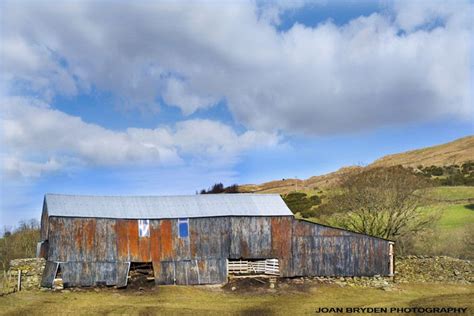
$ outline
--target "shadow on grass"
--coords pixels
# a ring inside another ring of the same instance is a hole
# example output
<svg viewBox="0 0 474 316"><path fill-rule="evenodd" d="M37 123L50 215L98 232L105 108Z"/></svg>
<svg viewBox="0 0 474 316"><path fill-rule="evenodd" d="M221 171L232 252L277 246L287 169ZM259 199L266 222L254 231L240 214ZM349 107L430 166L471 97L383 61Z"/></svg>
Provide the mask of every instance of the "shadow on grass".
<svg viewBox="0 0 474 316"><path fill-rule="evenodd" d="M246 316L269 315L274 315L275 313L271 310L269 308L253 307L251 308L245 309L239 312L239 315Z"/></svg>
<svg viewBox="0 0 474 316"><path fill-rule="evenodd" d="M412 307L459 307L468 308L467 314L473 311L474 307L474 293L468 293L464 294L452 294L433 296L410 301L409 306ZM436 315L452 315L454 314L443 313L441 313ZM426 313L417 313L414 315L426 315Z"/></svg>
<svg viewBox="0 0 474 316"><path fill-rule="evenodd" d="M467 204L469 205L465 205L464 207L470 210L473 210L474 212L474 204Z"/></svg>

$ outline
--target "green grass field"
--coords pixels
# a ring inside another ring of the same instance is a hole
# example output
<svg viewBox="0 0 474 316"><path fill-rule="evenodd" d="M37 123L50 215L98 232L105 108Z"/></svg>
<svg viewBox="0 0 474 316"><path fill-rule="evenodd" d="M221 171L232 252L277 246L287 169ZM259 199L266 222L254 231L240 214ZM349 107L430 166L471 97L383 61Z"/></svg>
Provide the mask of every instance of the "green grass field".
<svg viewBox="0 0 474 316"><path fill-rule="evenodd" d="M343 288L333 285L316 285L304 291L277 290L273 293L255 293L251 291L245 293L225 292L219 288L213 288L182 286L161 286L150 292L136 292L107 289L98 292L92 291L63 293L57 292L22 292L6 296L0 298L0 314L11 315L55 315L59 314L88 315L104 314L111 315L125 314L130 315L162 315L176 314L199 315L293 315L314 314L317 307L383 307L444 306L467 307L474 312L474 285L414 284L402 284L389 292L372 288Z"/></svg>
<svg viewBox="0 0 474 316"><path fill-rule="evenodd" d="M435 187L429 189L423 194L428 198L447 201L460 200L474 199L474 187L470 186L443 186L439 187Z"/></svg>
<svg viewBox="0 0 474 316"><path fill-rule="evenodd" d="M439 212L440 217L436 225L437 228L442 232L451 232L465 228L467 225L474 224L474 205L470 199L474 199L474 187L458 186L460 187L438 187L427 190L424 194L428 199L426 206L422 207L428 212Z"/></svg>
<svg viewBox="0 0 474 316"><path fill-rule="evenodd" d="M472 204L452 204L454 205L439 206L441 213L441 217L437 225L440 229L445 230L450 230L457 229L461 228L470 223L474 223L474 209Z"/></svg>
<svg viewBox="0 0 474 316"><path fill-rule="evenodd" d="M472 257L472 250L467 249L466 240L473 235L468 233L474 228L474 205L472 201L474 198L474 187L457 186L453 187L440 187L432 188L423 193L428 199L423 207L424 211L432 214L436 213L439 217L433 226L434 232L432 238L425 238L417 244L418 251L429 248L433 249L427 253L441 255L445 255L464 258L470 253Z"/></svg>

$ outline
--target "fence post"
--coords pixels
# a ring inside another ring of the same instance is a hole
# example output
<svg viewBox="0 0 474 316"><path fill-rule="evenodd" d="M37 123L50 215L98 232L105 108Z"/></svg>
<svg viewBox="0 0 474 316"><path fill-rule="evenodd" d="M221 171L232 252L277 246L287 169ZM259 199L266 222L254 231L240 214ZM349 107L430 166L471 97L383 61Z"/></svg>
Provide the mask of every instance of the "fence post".
<svg viewBox="0 0 474 316"><path fill-rule="evenodd" d="M18 271L18 275L17 288L18 293L21 289L21 269L19 269Z"/></svg>

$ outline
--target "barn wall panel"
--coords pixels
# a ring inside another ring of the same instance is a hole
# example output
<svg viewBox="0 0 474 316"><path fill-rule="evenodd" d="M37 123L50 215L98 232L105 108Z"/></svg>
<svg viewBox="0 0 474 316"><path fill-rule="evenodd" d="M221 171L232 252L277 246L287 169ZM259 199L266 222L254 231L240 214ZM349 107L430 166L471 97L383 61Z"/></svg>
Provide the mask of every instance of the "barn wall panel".
<svg viewBox="0 0 474 316"><path fill-rule="evenodd" d="M116 238L117 256L117 260L120 261L130 261L129 249L128 228L128 224L127 220L120 219L116 221L116 227L115 225L116 233Z"/></svg>
<svg viewBox="0 0 474 316"><path fill-rule="evenodd" d="M95 232L94 239L95 260L93 261L106 261L107 259L107 228L106 221L108 220L102 219L97 219L96 222Z"/></svg>
<svg viewBox="0 0 474 316"><path fill-rule="evenodd" d="M227 274L226 259L208 259L204 260L192 260L170 261L153 262L153 267L155 275L155 284L166 284L191 285L204 284L220 284L226 282L227 278Z"/></svg>
<svg viewBox="0 0 474 316"><path fill-rule="evenodd" d="M94 275L95 275L93 262L81 262L80 281L80 285L86 287L95 285L95 280Z"/></svg>
<svg viewBox="0 0 474 316"><path fill-rule="evenodd" d="M161 269L155 271L155 283L158 284L162 285L175 284L175 262L173 261L161 261L159 265ZM154 268L155 270L155 265L154 264Z"/></svg>
<svg viewBox="0 0 474 316"><path fill-rule="evenodd" d="M58 262L47 261L44 268L41 282L41 286L44 287L52 288L54 279L55 279L59 264Z"/></svg>
<svg viewBox="0 0 474 316"><path fill-rule="evenodd" d="M268 217L233 217L231 220L231 245L230 258L234 259L243 258L253 259L264 258L270 258L272 254L271 233L271 219Z"/></svg>
<svg viewBox="0 0 474 316"><path fill-rule="evenodd" d="M118 263L112 262L64 262L59 265L61 270L63 282L65 287L87 286L104 285L112 286L117 284L117 269Z"/></svg>
<svg viewBox="0 0 474 316"><path fill-rule="evenodd" d="M85 252L84 246L83 223L84 221L81 219L71 219L72 224L72 228L73 227L71 232L73 236L73 243L74 247L71 256L70 260L75 261L83 261L85 258L84 252Z"/></svg>
<svg viewBox="0 0 474 316"><path fill-rule="evenodd" d="M56 218L50 218L49 223L48 241L50 245L49 249L48 250L48 260L53 261L59 261L58 258L58 251L59 245L58 241L59 241L57 234L57 227L58 227Z"/></svg>
<svg viewBox="0 0 474 316"><path fill-rule="evenodd" d="M175 272L176 284L183 285L198 284L198 270L196 260L182 260L175 262Z"/></svg>
<svg viewBox="0 0 474 316"><path fill-rule="evenodd" d="M160 230L161 222L158 220L151 220L150 223L150 259L153 263L158 262L161 260L162 246L161 231Z"/></svg>
<svg viewBox="0 0 474 316"><path fill-rule="evenodd" d="M40 237L40 241L44 241L48 239L49 237L49 217L47 209L46 203L43 203L43 208L41 218Z"/></svg>
<svg viewBox="0 0 474 316"><path fill-rule="evenodd" d="M117 281L116 283L117 287L121 288L126 286L128 282L128 274L130 266L130 263L128 262L117 262L116 267L117 265L117 270L116 274L117 276Z"/></svg>
<svg viewBox="0 0 474 316"><path fill-rule="evenodd" d="M115 285L116 283L116 267L115 263L105 262L93 262L92 265L94 266L95 274L95 280L94 280L96 284L107 285Z"/></svg>
<svg viewBox="0 0 474 316"><path fill-rule="evenodd" d="M231 238L229 234L230 228L230 222L229 218L221 217L223 218L209 218L189 219L189 230L190 234L189 241L189 253L190 259L228 258L230 249L230 242Z"/></svg>
<svg viewBox="0 0 474 316"><path fill-rule="evenodd" d="M106 221L107 233L107 247L106 260L110 262L114 262L117 261L117 252L118 254L117 246L117 242L116 227L115 229L116 224L116 220L114 219L107 219Z"/></svg>
<svg viewBox="0 0 474 316"><path fill-rule="evenodd" d="M369 276L377 274L384 275L388 275L388 241L383 240L372 237L301 221L295 220L293 226L292 249L293 257L291 261L292 265L291 271L293 275L348 276Z"/></svg>
<svg viewBox="0 0 474 316"><path fill-rule="evenodd" d="M218 284L223 283L227 281L227 259L207 259L205 260L197 260L197 266L199 274L199 284Z"/></svg>
<svg viewBox="0 0 474 316"><path fill-rule="evenodd" d="M74 229L74 219L72 218L63 218L64 224L64 232L63 236L65 243L64 251L65 261L75 261L76 255L75 242L73 233L72 233Z"/></svg>
<svg viewBox="0 0 474 316"><path fill-rule="evenodd" d="M129 251L130 261L136 262L140 262L139 244L138 225L138 221L136 220L127 220L128 241Z"/></svg>
<svg viewBox="0 0 474 316"><path fill-rule="evenodd" d="M95 247L95 237L96 223L96 219L84 219L83 222L83 257L85 261L93 261L97 260L96 256Z"/></svg>
<svg viewBox="0 0 474 316"><path fill-rule="evenodd" d="M71 287L81 286L80 277L82 273L82 264L79 262L61 262L59 266L61 272L64 288Z"/></svg>
<svg viewBox="0 0 474 316"><path fill-rule="evenodd" d="M141 262L151 262L151 244L150 237L139 237L139 243L138 241L139 251L139 257ZM151 233L150 231L150 235L151 237Z"/></svg>
<svg viewBox="0 0 474 316"><path fill-rule="evenodd" d="M292 238L291 240L292 232L292 218L284 217L275 217L271 219L271 224L272 258L279 258L280 274L282 276L292 276L292 259Z"/></svg>
<svg viewBox="0 0 474 316"><path fill-rule="evenodd" d="M173 260L174 254L173 247L172 224L171 220L161 220L161 224L159 230L161 234L161 261L169 261Z"/></svg>
<svg viewBox="0 0 474 316"><path fill-rule="evenodd" d="M173 248L174 253L173 254L173 260L191 260L191 254L190 237L188 232L188 237L180 238L179 233L178 220L176 219L171 220L171 232ZM188 228L189 230L189 225Z"/></svg>

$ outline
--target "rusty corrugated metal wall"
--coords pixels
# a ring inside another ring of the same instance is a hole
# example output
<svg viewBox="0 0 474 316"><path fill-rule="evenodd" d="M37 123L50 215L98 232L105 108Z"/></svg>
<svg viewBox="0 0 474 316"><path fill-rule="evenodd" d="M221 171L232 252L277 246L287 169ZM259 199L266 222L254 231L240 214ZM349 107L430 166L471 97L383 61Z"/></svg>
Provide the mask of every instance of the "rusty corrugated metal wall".
<svg viewBox="0 0 474 316"><path fill-rule="evenodd" d="M294 220L292 236L291 240L292 244L292 276L316 275L321 276L354 276L389 275L389 241L373 237L302 221Z"/></svg>
<svg viewBox="0 0 474 316"><path fill-rule="evenodd" d="M88 286L100 283L111 285L125 285L130 262L153 262L156 284L203 284L222 283L227 280L226 259L250 259L279 258L281 276L314 276L318 275L335 276L389 274L388 255L389 241L298 220L288 216L281 217L227 217L189 218L189 238L179 238L178 219L150 220L150 237L138 237L138 220L49 217L48 240L49 244L48 261L60 263L59 268L62 273L63 281L70 286Z"/></svg>

